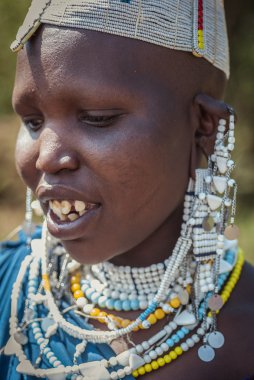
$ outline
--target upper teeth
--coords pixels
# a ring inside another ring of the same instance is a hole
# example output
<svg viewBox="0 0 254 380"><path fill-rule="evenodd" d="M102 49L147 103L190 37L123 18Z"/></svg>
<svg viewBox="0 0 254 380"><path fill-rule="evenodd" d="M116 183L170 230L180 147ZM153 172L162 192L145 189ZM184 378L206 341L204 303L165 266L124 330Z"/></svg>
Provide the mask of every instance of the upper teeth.
<svg viewBox="0 0 254 380"><path fill-rule="evenodd" d="M62 213L66 215L71 211L72 204L71 206L70 202L66 201L62 201L60 204L60 205L59 209L60 208Z"/></svg>
<svg viewBox="0 0 254 380"><path fill-rule="evenodd" d="M85 210L86 206L86 204L82 201L75 201L74 204L74 206L77 212L81 212Z"/></svg>
<svg viewBox="0 0 254 380"><path fill-rule="evenodd" d="M57 200L51 200L50 202L49 200L49 205L52 210L61 220L65 220L69 219L72 221L83 215L85 212L86 206L87 206L85 202L77 200L75 201L71 201L65 200L61 201Z"/></svg>

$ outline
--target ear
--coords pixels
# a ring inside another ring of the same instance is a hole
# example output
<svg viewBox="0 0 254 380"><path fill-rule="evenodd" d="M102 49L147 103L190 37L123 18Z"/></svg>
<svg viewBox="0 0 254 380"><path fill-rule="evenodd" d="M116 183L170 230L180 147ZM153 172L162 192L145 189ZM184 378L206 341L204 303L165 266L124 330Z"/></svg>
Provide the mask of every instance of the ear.
<svg viewBox="0 0 254 380"><path fill-rule="evenodd" d="M222 101L213 98L205 94L197 94L193 100L193 115L192 119L194 128L190 164L190 176L195 180L195 171L197 167L199 167L203 157L205 156L206 158L213 153L219 119L227 119L229 115L229 106Z"/></svg>

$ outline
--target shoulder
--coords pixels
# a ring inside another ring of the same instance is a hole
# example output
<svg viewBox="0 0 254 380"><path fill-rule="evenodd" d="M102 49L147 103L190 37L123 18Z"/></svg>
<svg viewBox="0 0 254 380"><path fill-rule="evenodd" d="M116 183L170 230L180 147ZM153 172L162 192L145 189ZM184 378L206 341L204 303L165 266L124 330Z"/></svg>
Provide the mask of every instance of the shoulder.
<svg viewBox="0 0 254 380"><path fill-rule="evenodd" d="M30 247L27 243L27 238L25 234L21 230L21 232L17 241L5 241L0 244L0 311L0 348L3 347L8 339L8 326L11 308L11 300L12 288L15 281L17 277L21 264L24 259L30 252ZM40 231L38 228L34 236L39 237Z"/></svg>

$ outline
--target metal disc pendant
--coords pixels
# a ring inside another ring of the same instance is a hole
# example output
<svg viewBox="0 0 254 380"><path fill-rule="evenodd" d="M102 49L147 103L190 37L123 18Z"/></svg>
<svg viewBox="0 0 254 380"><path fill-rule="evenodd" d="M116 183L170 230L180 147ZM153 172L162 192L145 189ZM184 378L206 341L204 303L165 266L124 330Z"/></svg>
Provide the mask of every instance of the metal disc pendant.
<svg viewBox="0 0 254 380"><path fill-rule="evenodd" d="M205 362L209 362L213 360L215 356L215 352L213 348L206 344L205 344L199 348L198 351L198 355L201 360Z"/></svg>
<svg viewBox="0 0 254 380"><path fill-rule="evenodd" d="M208 343L209 343L211 347L216 348L221 348L224 344L225 340L223 334L218 331L213 331L215 332L210 333L208 337Z"/></svg>
<svg viewBox="0 0 254 380"><path fill-rule="evenodd" d="M222 308L223 304L223 300L221 296L217 294L215 294L209 298L208 303L208 307L209 307L211 311L216 311Z"/></svg>
<svg viewBox="0 0 254 380"><path fill-rule="evenodd" d="M45 318L41 323L41 327L44 332L47 332L48 328L56 323L55 322L52 318Z"/></svg>
<svg viewBox="0 0 254 380"><path fill-rule="evenodd" d="M214 219L209 215L205 217L203 221L202 226L205 231L210 232L214 226L215 224Z"/></svg>
<svg viewBox="0 0 254 380"><path fill-rule="evenodd" d="M27 344L28 340L28 338L24 333L20 332L16 332L14 335L14 338L16 342L22 345L23 345Z"/></svg>
<svg viewBox="0 0 254 380"><path fill-rule="evenodd" d="M230 240L234 240L238 238L240 233L239 228L235 225L231 225L227 226L224 232L224 237L225 235L226 239Z"/></svg>
<svg viewBox="0 0 254 380"><path fill-rule="evenodd" d="M187 305L189 302L189 294L186 289L181 288L178 293L178 297L182 305Z"/></svg>

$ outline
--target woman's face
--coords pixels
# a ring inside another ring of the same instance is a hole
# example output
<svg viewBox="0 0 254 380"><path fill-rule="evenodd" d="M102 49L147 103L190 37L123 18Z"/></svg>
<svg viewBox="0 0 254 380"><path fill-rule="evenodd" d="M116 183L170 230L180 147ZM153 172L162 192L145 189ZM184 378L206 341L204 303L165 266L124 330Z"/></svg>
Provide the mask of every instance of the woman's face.
<svg viewBox="0 0 254 380"><path fill-rule="evenodd" d="M62 240L69 253L80 262L89 263L99 262L125 253L130 258L135 256L136 262L157 261L152 256L165 249L162 255L169 254L168 245L175 238L168 235L170 231L178 231L180 227L180 217L184 193L188 183L190 158L194 132L188 121L191 110L192 86L187 67L193 58L186 58L186 53L176 52L146 43L96 32L60 29L47 26L42 28L37 36L19 53L13 99L14 108L23 120L17 142L16 161L18 170L23 180L33 191L43 207L50 233ZM83 202L87 205L85 213L76 211L84 207ZM71 205L72 216L65 216Z"/></svg>

